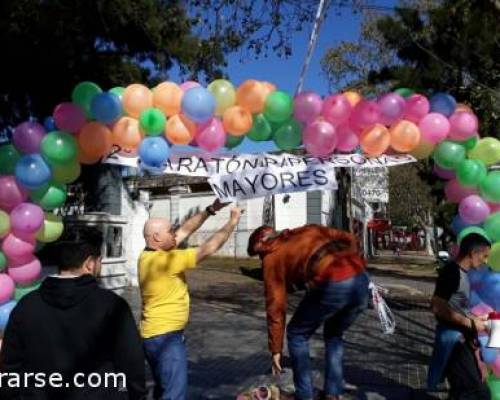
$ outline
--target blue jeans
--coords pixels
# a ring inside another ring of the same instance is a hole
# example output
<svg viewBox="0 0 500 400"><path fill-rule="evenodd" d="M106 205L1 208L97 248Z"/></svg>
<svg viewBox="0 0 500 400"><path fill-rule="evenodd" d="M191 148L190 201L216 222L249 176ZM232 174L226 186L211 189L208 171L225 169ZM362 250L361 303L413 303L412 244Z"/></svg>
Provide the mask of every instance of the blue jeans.
<svg viewBox="0 0 500 400"><path fill-rule="evenodd" d="M325 360L325 378L324 390L326 395L342 395L344 383L342 363L343 353L343 334L351 325L363 310L367 309L369 293L368 289L369 279L367 273L361 273L355 277L337 282L330 281L322 283L306 294L299 305L287 328L288 346L292 364L295 388L295 395L297 400L313 399L313 387L309 349L309 339L324 322Z"/></svg>
<svg viewBox="0 0 500 400"><path fill-rule="evenodd" d="M176 331L144 339L144 348L146 357L152 370L155 381L155 389L154 398L161 400L185 400L187 397L187 355L183 331Z"/></svg>

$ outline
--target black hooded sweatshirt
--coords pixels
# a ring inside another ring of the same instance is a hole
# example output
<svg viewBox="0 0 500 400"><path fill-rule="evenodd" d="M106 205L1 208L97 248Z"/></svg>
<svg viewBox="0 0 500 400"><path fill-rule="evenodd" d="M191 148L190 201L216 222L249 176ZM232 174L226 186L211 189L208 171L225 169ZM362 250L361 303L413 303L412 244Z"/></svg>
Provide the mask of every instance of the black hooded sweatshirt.
<svg viewBox="0 0 500 400"><path fill-rule="evenodd" d="M99 288L96 279L89 274L74 278L47 277L40 288L26 295L13 310L6 328L0 358L0 399L42 399L46 400L73 399L144 399L146 394L145 387L144 356L140 337L128 303L110 290ZM56 375L56 385L39 387L43 381L48 382L52 373L62 374L62 383ZM106 378L107 373L122 373L126 378L126 391L123 387L123 379ZM75 374L86 374L77 376L77 384L85 387L74 387ZM19 384L11 377L21 373ZM26 373L40 374L31 377L26 381ZM100 374L101 385L97 387L99 377L93 373Z"/></svg>

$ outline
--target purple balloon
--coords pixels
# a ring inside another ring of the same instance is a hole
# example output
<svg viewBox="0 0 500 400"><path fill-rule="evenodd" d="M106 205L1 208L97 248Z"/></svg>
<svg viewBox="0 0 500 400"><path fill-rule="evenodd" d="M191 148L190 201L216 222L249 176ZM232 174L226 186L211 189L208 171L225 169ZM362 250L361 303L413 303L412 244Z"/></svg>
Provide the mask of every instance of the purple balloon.
<svg viewBox="0 0 500 400"><path fill-rule="evenodd" d="M461 218L465 223L472 224L476 224L480 223L486 219L490 213L490 210L488 205L482 198L477 195L471 195L461 200L459 207L459 213Z"/></svg>
<svg viewBox="0 0 500 400"><path fill-rule="evenodd" d="M323 102L320 96L313 92L307 91L298 94L294 100L294 118L301 122L308 123L312 122L315 118L319 116L322 110Z"/></svg>
<svg viewBox="0 0 500 400"><path fill-rule="evenodd" d="M42 209L38 205L31 203L21 203L12 210L10 215L11 227L14 232L27 233L33 233L40 229L44 221L44 214Z"/></svg>
<svg viewBox="0 0 500 400"><path fill-rule="evenodd" d="M17 206L28 198L28 192L22 187L18 184L14 176L0 176L0 209L3 209L9 212Z"/></svg>
<svg viewBox="0 0 500 400"><path fill-rule="evenodd" d="M185 92L190 89L202 86L198 82L192 81L186 81L180 85L180 88Z"/></svg>
<svg viewBox="0 0 500 400"><path fill-rule="evenodd" d="M335 149L337 142L337 137L335 127L327 121L319 119L308 125L304 131L303 136L303 143L308 153L317 157L325 157L330 155Z"/></svg>
<svg viewBox="0 0 500 400"><path fill-rule="evenodd" d="M21 152L28 154L36 153L40 153L40 144L46 132L43 126L35 122L26 121L18 125L15 129L13 133L13 138L12 138L14 146Z"/></svg>
<svg viewBox="0 0 500 400"><path fill-rule="evenodd" d="M381 118L381 122L386 125L390 125L400 119L403 115L406 107L406 103L403 97L396 93L388 93L381 98L378 103L380 110Z"/></svg>
<svg viewBox="0 0 500 400"><path fill-rule="evenodd" d="M76 104L69 102L65 102L56 106L53 113L53 117L58 128L63 131L74 133L78 132L83 126L86 122L86 118L84 110Z"/></svg>
<svg viewBox="0 0 500 400"><path fill-rule="evenodd" d="M456 174L454 170L448 170L440 167L436 164L434 164L433 171L434 174L440 178L446 180L456 179Z"/></svg>

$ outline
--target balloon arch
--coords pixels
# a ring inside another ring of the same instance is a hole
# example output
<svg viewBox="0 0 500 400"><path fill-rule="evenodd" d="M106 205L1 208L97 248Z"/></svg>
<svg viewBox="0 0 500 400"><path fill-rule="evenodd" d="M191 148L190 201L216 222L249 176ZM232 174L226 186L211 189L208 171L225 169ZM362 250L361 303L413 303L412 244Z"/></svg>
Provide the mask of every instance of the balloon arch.
<svg viewBox="0 0 500 400"><path fill-rule="evenodd" d="M371 100L351 91L332 95L323 99L314 92L302 92L294 98L267 82L248 80L236 88L229 81L220 79L204 87L192 80L179 85L172 82L162 82L152 90L140 83L104 91L94 83L82 82L75 87L71 95L71 102L64 102L56 106L52 115L41 124L29 121L21 123L14 129L12 143L0 146L0 330L5 324L11 309L22 296L37 287L41 264L34 254L38 242L43 243L54 242L63 232L62 218L52 212L66 201L66 185L78 179L81 164L94 164L116 148L122 156L138 156L145 167L158 168L168 159L171 145L193 145L211 154L224 147L233 148L240 144L244 137L256 142L273 141L280 150L287 151L302 147L312 156L325 157L337 152L360 151L368 156L408 152L418 159L433 157L436 175L447 181L445 191L448 202L458 203L458 213L451 226L459 238L471 230L486 236L494 243L489 262L492 271L500 271L500 171L489 170L490 166L500 162L500 141L495 138L478 138L478 118L467 105L457 103L451 95L438 92L429 98L406 89L400 89ZM474 312L481 313L500 308L500 273L491 273L485 268L472 274ZM483 354L495 373L500 375L500 354L495 350L485 348Z"/></svg>

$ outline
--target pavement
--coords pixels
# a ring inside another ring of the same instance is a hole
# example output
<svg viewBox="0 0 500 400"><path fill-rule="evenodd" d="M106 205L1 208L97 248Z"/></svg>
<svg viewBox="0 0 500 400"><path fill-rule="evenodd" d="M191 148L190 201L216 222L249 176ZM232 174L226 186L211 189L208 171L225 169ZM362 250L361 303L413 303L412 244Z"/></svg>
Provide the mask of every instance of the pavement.
<svg viewBox="0 0 500 400"><path fill-rule="evenodd" d="M267 336L262 282L241 272L236 259L234 268L218 267L216 261L206 268L200 268L189 273L188 278L192 300L190 322L186 331L189 360L189 400L216 399L224 400L235 399L238 392L263 384L277 383L283 390L293 390L292 376L286 354L284 363L286 371L279 380L270 376L270 357L267 351ZM344 369L346 382L356 389L346 393L345 399L380 400L440 399L446 397L446 392L426 393L425 388L428 361L430 356L435 322L428 305L434 282L434 272L430 269L417 271L416 277L408 268L387 268L374 262L369 271L374 282L390 290L386 299L398 322L394 335L383 335L377 315L373 309L366 310L345 335ZM311 353L315 383L318 388L322 387L323 344L320 330L311 340ZM140 311L140 301L137 288L131 288L125 295L137 318ZM289 297L289 317L301 298L300 292Z"/></svg>

